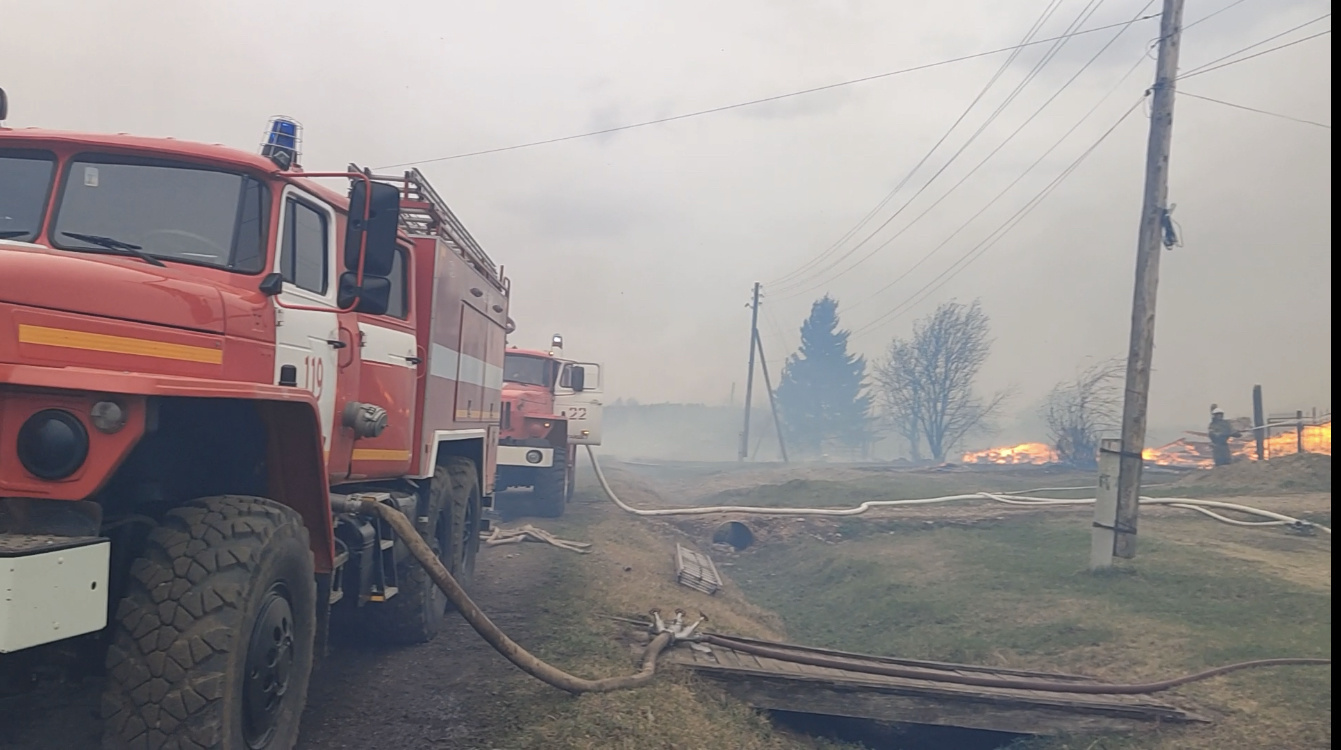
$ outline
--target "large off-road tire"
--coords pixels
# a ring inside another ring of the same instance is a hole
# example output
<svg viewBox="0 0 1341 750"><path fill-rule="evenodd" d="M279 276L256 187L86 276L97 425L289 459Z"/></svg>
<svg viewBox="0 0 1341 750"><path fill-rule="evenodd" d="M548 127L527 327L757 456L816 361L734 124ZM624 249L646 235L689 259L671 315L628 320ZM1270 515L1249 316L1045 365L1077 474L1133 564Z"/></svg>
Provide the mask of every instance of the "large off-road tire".
<svg viewBox="0 0 1341 750"><path fill-rule="evenodd" d="M566 447L554 449L552 466L540 470L533 486L534 509L538 516L546 518L557 518L563 515L569 495L568 468L567 470L568 458Z"/></svg>
<svg viewBox="0 0 1341 750"><path fill-rule="evenodd" d="M257 497L221 496L196 500L168 512L132 565L126 591L115 612L103 700L105 748L207 748L221 750L290 750L296 742L313 663L317 591L307 529L298 513L273 501Z"/></svg>
<svg viewBox="0 0 1341 750"><path fill-rule="evenodd" d="M463 586L468 586L473 573L480 542L479 533L483 507L476 464L468 458L447 457L437 467L430 485L424 516L430 520L425 539L441 562ZM370 602L358 611L359 631L366 639L385 644L405 645L429 642L440 632L449 606L446 597L416 561L407 558L398 571L399 592L384 602Z"/></svg>

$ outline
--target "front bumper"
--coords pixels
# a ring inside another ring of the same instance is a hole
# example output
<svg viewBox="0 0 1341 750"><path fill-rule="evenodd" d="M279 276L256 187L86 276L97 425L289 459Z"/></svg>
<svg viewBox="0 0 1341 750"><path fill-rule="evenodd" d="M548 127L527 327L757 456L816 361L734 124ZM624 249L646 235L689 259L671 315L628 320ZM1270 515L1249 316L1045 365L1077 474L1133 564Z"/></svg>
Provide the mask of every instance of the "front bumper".
<svg viewBox="0 0 1341 750"><path fill-rule="evenodd" d="M71 537L0 533L0 653L9 653L102 630L107 624L110 540L100 537Z"/></svg>
<svg viewBox="0 0 1341 750"><path fill-rule="evenodd" d="M500 445L498 449L496 463L499 467L510 466L529 468L545 468L552 467L554 462L554 449L550 447L537 447Z"/></svg>

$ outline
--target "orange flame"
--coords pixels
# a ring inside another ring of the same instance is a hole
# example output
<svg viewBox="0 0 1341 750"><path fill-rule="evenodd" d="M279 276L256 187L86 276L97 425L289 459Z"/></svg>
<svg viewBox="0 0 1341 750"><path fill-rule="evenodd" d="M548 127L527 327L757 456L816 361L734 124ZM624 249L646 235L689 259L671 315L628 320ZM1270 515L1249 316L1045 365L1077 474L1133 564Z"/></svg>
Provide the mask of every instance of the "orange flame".
<svg viewBox="0 0 1341 750"><path fill-rule="evenodd" d="M1058 460L1057 452L1051 447L1043 443L1031 442L1009 447L1003 447L993 448L981 451L964 453L961 463L992 464L1008 465L1013 464L1031 464L1036 465L1053 463Z"/></svg>
<svg viewBox="0 0 1341 750"><path fill-rule="evenodd" d="M1267 459L1298 453L1300 441L1305 452L1331 455L1331 422L1316 425L1305 425L1300 436L1293 427L1282 425L1264 440L1264 454ZM1163 446L1144 449L1143 456L1146 462L1156 465L1180 468L1210 468L1214 465L1210 442L1203 440L1181 438ZM1039 465L1057 462L1059 458L1055 449L1043 443L1032 442L1006 447L963 453L962 464ZM1251 430L1244 430L1242 436L1229 442L1234 461L1256 460L1256 444Z"/></svg>

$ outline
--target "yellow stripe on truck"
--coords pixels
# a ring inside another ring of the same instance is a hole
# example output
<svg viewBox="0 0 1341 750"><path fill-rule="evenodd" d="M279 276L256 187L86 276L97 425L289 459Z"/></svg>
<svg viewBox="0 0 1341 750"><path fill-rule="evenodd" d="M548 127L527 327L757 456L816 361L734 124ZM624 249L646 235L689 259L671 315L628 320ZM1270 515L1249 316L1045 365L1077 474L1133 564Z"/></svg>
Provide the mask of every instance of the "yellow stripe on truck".
<svg viewBox="0 0 1341 750"><path fill-rule="evenodd" d="M18 343L91 351L220 365L224 359L222 349L172 343L156 340L93 333L84 331L20 324L18 328Z"/></svg>
<svg viewBox="0 0 1341 750"><path fill-rule="evenodd" d="M405 461L409 460L411 456L411 452L407 450L389 449L355 449L352 453L352 460L371 461Z"/></svg>

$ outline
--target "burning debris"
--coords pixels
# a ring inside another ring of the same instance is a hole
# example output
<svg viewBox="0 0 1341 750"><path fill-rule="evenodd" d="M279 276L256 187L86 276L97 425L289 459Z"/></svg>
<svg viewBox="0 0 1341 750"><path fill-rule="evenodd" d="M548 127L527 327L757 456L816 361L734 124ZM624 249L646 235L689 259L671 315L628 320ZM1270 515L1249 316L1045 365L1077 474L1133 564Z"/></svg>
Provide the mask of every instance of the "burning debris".
<svg viewBox="0 0 1341 750"><path fill-rule="evenodd" d="M1059 459L1057 450L1043 443L1031 442L1008 447L1000 447L964 454L961 462L965 464L1028 465L1040 465L1057 463Z"/></svg>
<svg viewBox="0 0 1341 750"><path fill-rule="evenodd" d="M1331 456L1331 421L1317 424L1304 424L1301 429L1289 424L1277 425L1275 429L1288 428L1267 437L1264 441L1264 458L1271 459L1302 452ZM1162 446L1144 449L1143 454L1146 461L1154 465L1176 468L1208 469L1213 467L1212 447L1204 432L1189 432L1193 437L1180 438ZM1032 442L1006 447L997 447L963 454L962 463L968 465L1045 465L1059 462L1058 452L1047 444ZM1241 418L1233 421L1242 436L1231 441L1230 446L1234 462L1257 460L1256 443L1253 437L1251 420Z"/></svg>

